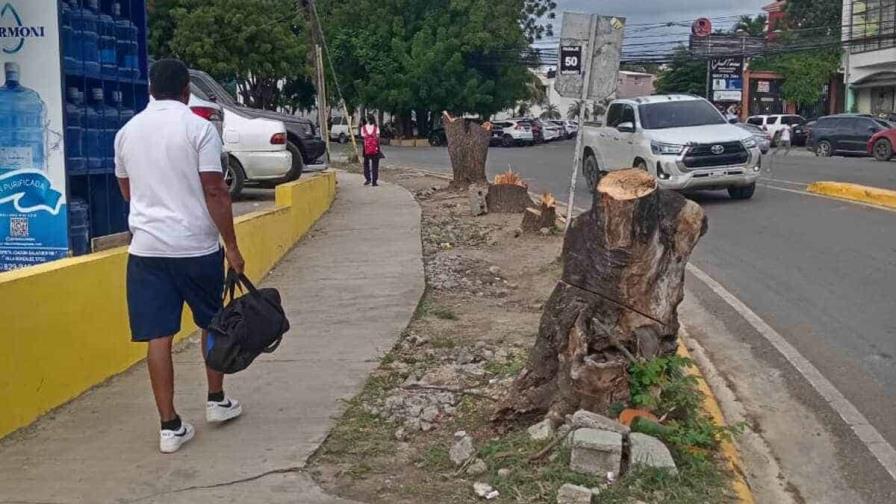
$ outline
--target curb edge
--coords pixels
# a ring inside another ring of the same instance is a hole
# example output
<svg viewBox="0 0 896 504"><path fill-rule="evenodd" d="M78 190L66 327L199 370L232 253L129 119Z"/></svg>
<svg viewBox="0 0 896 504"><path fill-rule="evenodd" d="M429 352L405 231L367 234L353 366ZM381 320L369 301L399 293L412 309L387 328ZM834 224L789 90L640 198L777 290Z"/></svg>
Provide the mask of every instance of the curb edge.
<svg viewBox="0 0 896 504"><path fill-rule="evenodd" d="M723 439L720 443L721 452L725 459L727 466L734 476L731 486L741 504L755 504L755 498L746 480L742 459L738 450L732 441ZM717 399L708 384L702 371L695 362L694 367L688 368L688 372L698 378L698 389L704 394L703 409L718 425L727 425ZM683 341L689 336L682 328L679 332L679 340L677 353L681 356L694 360Z"/></svg>
<svg viewBox="0 0 896 504"><path fill-rule="evenodd" d="M819 181L808 185L806 190L811 193L844 200L861 202L890 209L896 209L896 191L870 186L848 183L825 181Z"/></svg>

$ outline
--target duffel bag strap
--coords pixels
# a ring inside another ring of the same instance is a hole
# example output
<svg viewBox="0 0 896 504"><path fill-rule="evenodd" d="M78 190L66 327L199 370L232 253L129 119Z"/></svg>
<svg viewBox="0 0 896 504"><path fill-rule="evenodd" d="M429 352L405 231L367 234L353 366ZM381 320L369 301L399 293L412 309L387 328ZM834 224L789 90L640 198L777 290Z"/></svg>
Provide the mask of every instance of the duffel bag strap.
<svg viewBox="0 0 896 504"><path fill-rule="evenodd" d="M226 302L228 298L232 301L235 297L235 292L238 287L241 294L245 292L241 283L241 275L231 268L228 269L225 279L225 286L224 301Z"/></svg>

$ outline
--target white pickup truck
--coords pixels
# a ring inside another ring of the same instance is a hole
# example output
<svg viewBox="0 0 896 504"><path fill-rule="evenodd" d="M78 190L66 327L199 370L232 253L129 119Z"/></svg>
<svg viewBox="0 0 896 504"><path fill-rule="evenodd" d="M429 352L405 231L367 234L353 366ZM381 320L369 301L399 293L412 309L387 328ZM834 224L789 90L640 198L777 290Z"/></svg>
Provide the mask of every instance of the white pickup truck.
<svg viewBox="0 0 896 504"><path fill-rule="evenodd" d="M673 190L727 190L733 199L748 199L752 197L761 168L761 153L750 132L728 123L712 104L703 98L687 95L659 95L639 98L616 100L610 103L602 126L586 126L583 131L583 174L593 188L605 172L634 167L644 169L656 177L661 188Z"/></svg>

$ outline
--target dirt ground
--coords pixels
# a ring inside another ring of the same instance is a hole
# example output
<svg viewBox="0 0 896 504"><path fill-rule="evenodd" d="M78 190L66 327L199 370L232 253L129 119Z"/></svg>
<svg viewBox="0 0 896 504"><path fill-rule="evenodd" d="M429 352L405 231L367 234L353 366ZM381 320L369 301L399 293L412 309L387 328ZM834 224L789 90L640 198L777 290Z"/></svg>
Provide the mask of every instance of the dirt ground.
<svg viewBox="0 0 896 504"><path fill-rule="evenodd" d="M349 403L347 411L309 464L309 471L326 491L337 496L372 504L467 503L483 500L473 494L474 482L486 482L500 492L500 497L489 502L556 502L556 490L565 482L593 488L606 482L568 471L568 450L562 448L534 463L527 459L547 444L530 441L525 429L540 419L523 419L519 425L496 425L489 420L496 403L522 368L537 334L542 308L561 273L562 234L559 229L548 233L520 234L521 214L491 214L472 218L466 193L449 192L446 179L410 170L383 170L381 178L401 185L414 193L423 209L422 235L428 289L414 317L394 349L387 355L362 392ZM484 464L456 467L448 455L459 430L473 436L475 451ZM636 502L623 495L605 500L601 502ZM699 502L721 502L710 498Z"/></svg>

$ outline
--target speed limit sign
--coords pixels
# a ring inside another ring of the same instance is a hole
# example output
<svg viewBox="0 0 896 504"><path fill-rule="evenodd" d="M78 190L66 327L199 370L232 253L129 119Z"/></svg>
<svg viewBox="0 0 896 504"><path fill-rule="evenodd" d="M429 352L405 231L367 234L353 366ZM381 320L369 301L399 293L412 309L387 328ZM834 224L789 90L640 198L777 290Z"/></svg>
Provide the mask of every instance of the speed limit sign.
<svg viewBox="0 0 896 504"><path fill-rule="evenodd" d="M560 57L560 71L561 75L566 75L581 74L582 68L582 46L561 46Z"/></svg>

